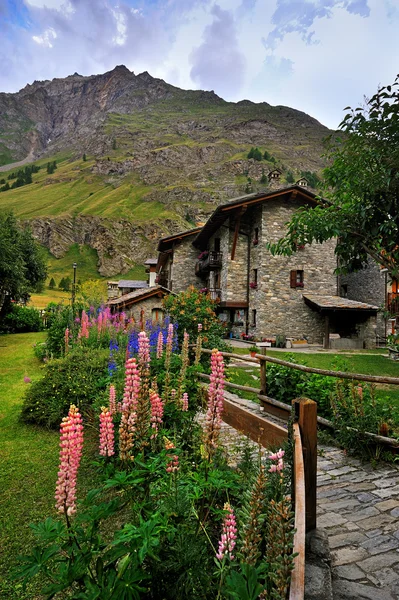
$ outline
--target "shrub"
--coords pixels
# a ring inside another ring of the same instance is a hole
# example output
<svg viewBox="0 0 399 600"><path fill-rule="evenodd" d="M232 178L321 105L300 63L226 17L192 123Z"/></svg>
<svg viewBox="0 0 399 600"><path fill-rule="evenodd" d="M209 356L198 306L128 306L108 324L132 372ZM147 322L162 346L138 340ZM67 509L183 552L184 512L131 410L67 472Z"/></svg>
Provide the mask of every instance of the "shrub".
<svg viewBox="0 0 399 600"><path fill-rule="evenodd" d="M35 332L42 330L42 320L39 311L34 308L29 308L13 304L11 311L2 319L1 328L3 332L12 333Z"/></svg>
<svg viewBox="0 0 399 600"><path fill-rule="evenodd" d="M21 416L23 421L53 428L58 428L62 418L67 413L70 404L75 404L84 413L90 410L92 404L98 395L104 391L108 380L107 367L109 355L108 350L87 348L77 348L62 359L53 359L45 368L45 374L43 378L29 386L23 404Z"/></svg>

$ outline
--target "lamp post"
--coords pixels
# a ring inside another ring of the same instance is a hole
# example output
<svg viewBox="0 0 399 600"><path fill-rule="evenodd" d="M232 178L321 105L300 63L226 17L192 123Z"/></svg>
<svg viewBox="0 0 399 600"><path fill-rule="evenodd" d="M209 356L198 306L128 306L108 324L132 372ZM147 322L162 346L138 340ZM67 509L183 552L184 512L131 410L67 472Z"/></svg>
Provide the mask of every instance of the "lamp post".
<svg viewBox="0 0 399 600"><path fill-rule="evenodd" d="M73 275L72 294L72 308L74 309L75 302L76 288L76 274L77 264L75 261L73 264Z"/></svg>

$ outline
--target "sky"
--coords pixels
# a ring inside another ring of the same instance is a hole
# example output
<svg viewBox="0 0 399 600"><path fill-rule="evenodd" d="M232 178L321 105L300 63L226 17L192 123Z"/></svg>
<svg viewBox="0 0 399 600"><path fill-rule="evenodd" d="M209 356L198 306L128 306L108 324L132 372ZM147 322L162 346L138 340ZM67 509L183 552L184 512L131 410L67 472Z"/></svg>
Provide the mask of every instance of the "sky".
<svg viewBox="0 0 399 600"><path fill-rule="evenodd" d="M311 115L330 128L337 128L345 113L343 108L359 106L381 86L392 83L399 69L399 0L0 0L0 92L15 92L34 81L66 76L76 72L85 75L103 73L122 63L136 74L145 71L181 88L213 90L227 101L249 100L293 107Z"/></svg>

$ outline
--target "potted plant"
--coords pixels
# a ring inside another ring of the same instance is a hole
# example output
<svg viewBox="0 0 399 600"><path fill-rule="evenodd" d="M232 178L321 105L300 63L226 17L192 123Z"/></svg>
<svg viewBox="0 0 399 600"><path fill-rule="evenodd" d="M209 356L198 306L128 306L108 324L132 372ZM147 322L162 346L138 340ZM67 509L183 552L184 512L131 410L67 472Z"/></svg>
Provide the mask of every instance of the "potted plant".
<svg viewBox="0 0 399 600"><path fill-rule="evenodd" d="M251 357L255 357L255 356L258 352L258 347L254 345L252 345L249 349L249 350Z"/></svg>

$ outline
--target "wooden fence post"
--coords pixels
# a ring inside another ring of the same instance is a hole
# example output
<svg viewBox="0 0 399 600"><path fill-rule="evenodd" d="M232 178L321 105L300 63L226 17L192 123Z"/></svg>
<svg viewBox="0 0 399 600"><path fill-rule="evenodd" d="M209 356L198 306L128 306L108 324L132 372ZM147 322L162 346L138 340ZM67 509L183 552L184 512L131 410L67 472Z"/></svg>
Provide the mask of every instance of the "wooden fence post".
<svg viewBox="0 0 399 600"><path fill-rule="evenodd" d="M302 440L305 476L306 521L306 533L316 528L316 503L317 481L317 403L307 398L300 398L293 400L295 412L295 419L299 425Z"/></svg>
<svg viewBox="0 0 399 600"><path fill-rule="evenodd" d="M261 360L260 358L260 394L265 395L266 395L267 380L266 377L266 367L267 365L266 360ZM261 350L261 354L266 356L266 347L262 347Z"/></svg>

